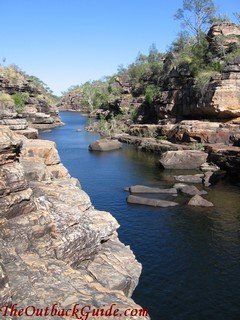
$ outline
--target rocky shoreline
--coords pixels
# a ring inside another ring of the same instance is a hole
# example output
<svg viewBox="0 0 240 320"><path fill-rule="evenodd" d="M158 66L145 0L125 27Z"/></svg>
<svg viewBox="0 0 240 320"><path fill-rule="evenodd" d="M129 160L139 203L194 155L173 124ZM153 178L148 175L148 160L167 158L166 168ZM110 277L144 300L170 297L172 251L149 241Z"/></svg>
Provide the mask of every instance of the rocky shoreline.
<svg viewBox="0 0 240 320"><path fill-rule="evenodd" d="M1 245L0 268L0 306L16 304L24 307L31 305L41 308L57 303L59 308L70 308L73 304L88 305L95 307L110 306L115 303L120 310L141 308L130 298L138 282L141 271L141 264L137 262L133 253L128 246L123 245L118 239L117 230L119 226L116 220L107 212L99 211L93 207L88 195L82 190L79 181L70 176L66 168L62 165L54 142L36 139L29 139L6 126L0 125L0 166L1 183L0 206L1 210L0 223L0 241ZM133 317L129 316L124 319L150 319L146 317Z"/></svg>

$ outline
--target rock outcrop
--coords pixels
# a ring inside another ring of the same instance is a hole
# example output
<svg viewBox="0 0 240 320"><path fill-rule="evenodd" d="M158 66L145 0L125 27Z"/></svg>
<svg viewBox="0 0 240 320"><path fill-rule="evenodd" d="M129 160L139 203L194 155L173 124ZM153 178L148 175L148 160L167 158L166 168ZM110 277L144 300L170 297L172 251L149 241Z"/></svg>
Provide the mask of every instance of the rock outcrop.
<svg viewBox="0 0 240 320"><path fill-rule="evenodd" d="M240 29L239 25L233 23L227 22L223 22L225 23L217 23L212 25L207 35L207 39L209 43L209 49L214 56L217 57L224 51L227 52L231 49L232 46L239 43Z"/></svg>
<svg viewBox="0 0 240 320"><path fill-rule="evenodd" d="M240 57L234 60L227 65L222 71L221 75L218 77L213 77L210 81L206 89L206 92L198 105L190 111L192 115L203 117L215 117L220 119L224 119L235 118L240 116Z"/></svg>
<svg viewBox="0 0 240 320"><path fill-rule="evenodd" d="M227 123L213 122L194 120L185 120L176 124L171 126L171 127L166 133L168 140L175 143L207 143L212 144L219 143L223 143L227 145L231 143L234 135L240 132L240 125L238 125Z"/></svg>
<svg viewBox="0 0 240 320"><path fill-rule="evenodd" d="M50 93L47 92L41 81L36 78L28 76L23 72L15 67L0 67L0 125L5 125L9 126L14 130L26 130L21 132L23 134L30 138L36 138L37 132L32 128L41 129L52 128L62 124L58 115L58 111L50 97Z"/></svg>
<svg viewBox="0 0 240 320"><path fill-rule="evenodd" d="M0 305L9 305L14 302L23 307L33 305L40 309L57 303L59 308L68 308L77 303L82 306L89 305L95 307L107 307L114 303L122 310L128 308L139 308L130 297L137 284L141 271L141 266L136 260L130 248L123 245L119 240L117 234L118 223L109 213L96 210L92 205L88 195L81 189L78 181L70 176L67 171L61 164L54 142L37 140L30 140L15 133L5 126L0 126L0 184L0 243L1 247L0 266ZM125 319L137 319L129 316Z"/></svg>

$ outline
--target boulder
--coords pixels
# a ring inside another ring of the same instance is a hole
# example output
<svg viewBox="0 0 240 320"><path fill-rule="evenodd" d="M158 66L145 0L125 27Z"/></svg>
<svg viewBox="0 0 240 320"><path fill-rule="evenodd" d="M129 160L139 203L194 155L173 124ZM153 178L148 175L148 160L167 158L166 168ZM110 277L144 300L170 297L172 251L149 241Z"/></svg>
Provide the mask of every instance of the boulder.
<svg viewBox="0 0 240 320"><path fill-rule="evenodd" d="M204 175L205 174L197 174L193 175L184 175L174 176L175 180L179 182L192 183L202 183L202 182Z"/></svg>
<svg viewBox="0 0 240 320"><path fill-rule="evenodd" d="M137 204L150 206L159 207L170 207L178 205L178 203L170 201L155 199L146 198L137 196L129 195L127 199L127 202L131 204Z"/></svg>
<svg viewBox="0 0 240 320"><path fill-rule="evenodd" d="M136 186L131 186L129 189L130 193L142 193L159 194L163 193L172 194L176 194L177 192L178 191L174 188L166 189L154 188L141 185L134 185Z"/></svg>
<svg viewBox="0 0 240 320"><path fill-rule="evenodd" d="M107 151L116 150L122 148L122 144L119 141L115 140L105 139L102 139L98 140L89 145L89 150L94 151Z"/></svg>
<svg viewBox="0 0 240 320"><path fill-rule="evenodd" d="M173 186L178 190L179 190L183 193L187 194L188 195L200 195L207 194L207 192L203 190L199 190L196 186L191 185L181 184L178 183Z"/></svg>
<svg viewBox="0 0 240 320"><path fill-rule="evenodd" d="M199 195L194 195L196 196L192 197L188 203L188 205L193 206L198 206L209 207L213 207L213 203L210 202L203 198Z"/></svg>
<svg viewBox="0 0 240 320"><path fill-rule="evenodd" d="M159 162L161 166L165 169L196 169L200 167L204 162L205 164L208 155L204 152L196 150L180 150L176 151L169 151L165 152Z"/></svg>

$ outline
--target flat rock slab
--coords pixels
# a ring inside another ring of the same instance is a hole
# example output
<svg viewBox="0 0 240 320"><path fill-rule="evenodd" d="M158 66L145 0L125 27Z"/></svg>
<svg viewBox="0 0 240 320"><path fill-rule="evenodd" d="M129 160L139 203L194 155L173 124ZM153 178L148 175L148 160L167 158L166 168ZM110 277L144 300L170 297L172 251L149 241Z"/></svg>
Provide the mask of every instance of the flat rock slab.
<svg viewBox="0 0 240 320"><path fill-rule="evenodd" d="M196 174L194 175L184 175L174 176L175 180L179 182L192 183L202 183L204 176L204 174Z"/></svg>
<svg viewBox="0 0 240 320"><path fill-rule="evenodd" d="M194 195L196 196L192 197L188 203L188 205L195 206L213 207L214 206L213 203L210 202L203 198L199 195Z"/></svg>
<svg viewBox="0 0 240 320"><path fill-rule="evenodd" d="M176 189L181 191L182 193L186 193L185 194L194 196L195 195L201 195L206 194L208 193L204 190L199 190L196 186L192 185L187 185L183 183L178 183L174 185L174 189L175 187Z"/></svg>
<svg viewBox="0 0 240 320"><path fill-rule="evenodd" d="M201 151L195 150L179 150L177 151L168 151L164 153L162 157L159 161L160 165L165 169L195 169L199 168L202 164L206 162L208 155L207 153Z"/></svg>
<svg viewBox="0 0 240 320"><path fill-rule="evenodd" d="M136 196L132 195L129 195L127 199L127 202L133 204L145 205L149 206L160 207L170 207L178 205L178 203L170 201L156 199L152 199L141 197Z"/></svg>
<svg viewBox="0 0 240 320"><path fill-rule="evenodd" d="M116 140L105 139L102 139L98 140L89 145L89 150L92 151L106 151L117 150L121 148L122 148L122 143Z"/></svg>
<svg viewBox="0 0 240 320"><path fill-rule="evenodd" d="M203 171L207 171L207 172L209 171L214 172L220 170L220 168L216 165L212 163L206 163L208 162L204 163L203 163L200 168L202 172Z"/></svg>
<svg viewBox="0 0 240 320"><path fill-rule="evenodd" d="M130 193L142 193L159 194L165 193L170 194L175 194L177 193L177 189L174 188L166 189L155 188L141 185L134 185L136 186L131 186L129 189Z"/></svg>

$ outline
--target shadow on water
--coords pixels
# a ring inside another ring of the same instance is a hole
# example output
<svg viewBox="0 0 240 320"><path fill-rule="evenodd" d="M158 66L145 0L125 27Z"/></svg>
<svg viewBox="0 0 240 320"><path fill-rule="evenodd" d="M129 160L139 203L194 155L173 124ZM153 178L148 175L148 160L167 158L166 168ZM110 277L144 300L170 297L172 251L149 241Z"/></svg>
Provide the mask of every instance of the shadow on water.
<svg viewBox="0 0 240 320"><path fill-rule="evenodd" d="M64 112L61 116L66 125L55 129L50 132L41 133L41 138L45 139L54 140L57 144L62 161L72 175L80 180L83 188L90 196L95 207L101 210L110 211L120 223L119 236L124 243L130 245L136 256L143 266L143 272L138 286L133 296L136 302L145 307L149 308L152 320L240 320L240 227L240 205L239 188L223 182L213 188L207 188L208 194L206 198L214 203L214 208L194 208L186 206L187 198L181 197L176 198L169 196L171 200L179 202L179 206L171 208L156 208L127 205L126 200L127 194L123 189L127 186L138 184L145 184L150 186L169 187L174 183L173 175L183 172L161 171L156 165L158 156L141 152L127 146L120 150L107 153L96 153L88 151L88 145L99 137L83 130L88 119L78 113ZM161 194L160 198L167 198ZM78 127L81 131L77 132Z"/></svg>

